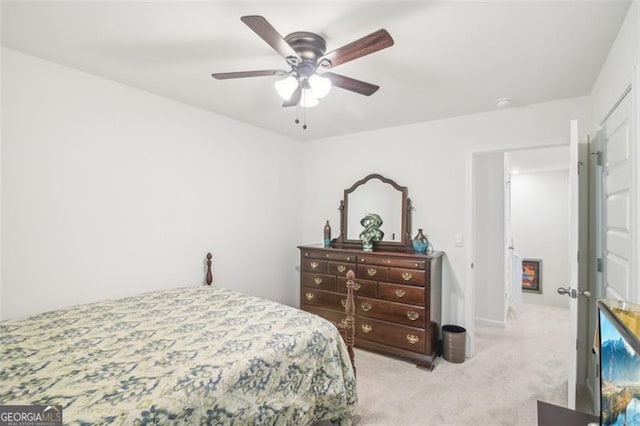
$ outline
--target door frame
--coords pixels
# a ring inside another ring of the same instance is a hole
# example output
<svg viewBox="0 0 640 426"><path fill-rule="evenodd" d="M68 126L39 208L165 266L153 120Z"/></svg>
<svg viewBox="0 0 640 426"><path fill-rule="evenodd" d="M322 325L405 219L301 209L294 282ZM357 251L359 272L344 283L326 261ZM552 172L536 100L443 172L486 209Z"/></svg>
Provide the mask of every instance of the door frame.
<svg viewBox="0 0 640 426"><path fill-rule="evenodd" d="M598 164L599 151L604 151L600 130L598 128L589 142L589 157L587 166L589 175L589 238L588 257L589 261L588 272L588 289L591 293L593 302L604 296L603 272L598 270L598 259L602 254L603 205L602 201L603 185L603 165ZM596 352L590 351L592 355L587 357L584 369L579 375L584 375L585 391L584 399L590 399L593 414L599 412L600 399L599 394L599 381L598 368L599 358ZM591 335L595 336L597 329L596 323L597 309L595 304L585 310L590 322L586 326L587 336ZM583 342L582 352L588 350ZM589 407L579 407L584 409Z"/></svg>
<svg viewBox="0 0 640 426"><path fill-rule="evenodd" d="M513 299L513 265L514 247L512 229L512 185L511 164L510 151L503 152L503 179L504 183L503 204L503 227L504 237L503 241L504 273L505 299L504 314L503 316L506 326L506 322Z"/></svg>

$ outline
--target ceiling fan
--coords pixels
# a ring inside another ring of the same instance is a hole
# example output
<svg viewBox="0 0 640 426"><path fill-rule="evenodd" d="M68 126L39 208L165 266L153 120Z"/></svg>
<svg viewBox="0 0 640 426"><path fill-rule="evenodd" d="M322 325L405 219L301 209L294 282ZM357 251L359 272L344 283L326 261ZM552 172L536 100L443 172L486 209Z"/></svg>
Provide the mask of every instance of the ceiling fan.
<svg viewBox="0 0 640 426"><path fill-rule="evenodd" d="M286 60L291 70L264 70L218 73L213 73L212 77L220 80L264 76L277 76L284 77L275 82L276 91L284 100L283 107L299 105L306 108L315 106L319 103L318 99L327 95L332 86L334 86L360 94L370 96L378 90L379 86L331 72L318 73L319 70L327 70L394 45L394 41L386 30L381 29L332 51L326 54L326 41L322 36L309 32L294 32L283 38L263 16L242 16L241 20Z"/></svg>

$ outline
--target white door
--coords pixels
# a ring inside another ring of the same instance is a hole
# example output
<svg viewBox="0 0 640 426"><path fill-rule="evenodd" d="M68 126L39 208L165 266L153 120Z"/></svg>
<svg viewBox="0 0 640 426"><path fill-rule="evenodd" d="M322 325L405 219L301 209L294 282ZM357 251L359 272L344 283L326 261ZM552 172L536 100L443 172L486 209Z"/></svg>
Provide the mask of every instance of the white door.
<svg viewBox="0 0 640 426"><path fill-rule="evenodd" d="M602 244L604 297L622 300L633 301L637 300L634 287L632 266L633 252L632 244L634 232L633 219L634 206L632 193L633 181L633 149L631 135L631 96L627 94L604 122L601 131L604 137L603 144L603 207L602 211L604 232Z"/></svg>
<svg viewBox="0 0 640 426"><path fill-rule="evenodd" d="M578 124L577 120L572 120L570 124L570 154L569 177L569 268L569 289L563 289L569 296L570 334L569 343L570 347L569 354L568 383L568 408L575 409L576 393L577 351L578 307L577 301L578 277L579 223L578 209L579 205L578 194L578 184L579 180L578 171Z"/></svg>

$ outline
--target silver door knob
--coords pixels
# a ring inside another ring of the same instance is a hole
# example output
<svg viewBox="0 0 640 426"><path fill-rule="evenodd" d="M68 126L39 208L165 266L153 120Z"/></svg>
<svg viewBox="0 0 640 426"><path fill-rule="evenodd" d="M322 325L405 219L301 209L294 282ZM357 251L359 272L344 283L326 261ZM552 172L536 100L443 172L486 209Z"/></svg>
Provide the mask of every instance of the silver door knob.
<svg viewBox="0 0 640 426"><path fill-rule="evenodd" d="M590 297L591 295L590 291L584 290L574 289L570 287L565 288L561 287L560 286L557 290L558 294L565 295L565 294L572 298L576 299L579 296Z"/></svg>

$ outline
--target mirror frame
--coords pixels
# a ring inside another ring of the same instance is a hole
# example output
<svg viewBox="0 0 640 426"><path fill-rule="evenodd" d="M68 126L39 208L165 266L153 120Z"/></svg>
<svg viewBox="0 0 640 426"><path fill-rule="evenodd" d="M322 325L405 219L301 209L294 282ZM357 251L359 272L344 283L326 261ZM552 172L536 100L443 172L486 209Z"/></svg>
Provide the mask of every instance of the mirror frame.
<svg viewBox="0 0 640 426"><path fill-rule="evenodd" d="M356 182L349 188L344 190L344 195L339 207L340 213L340 233L338 237L332 241L332 246L336 248L362 248L362 242L359 240L351 240L347 239L348 215L348 203L349 195L354 192L357 188L365 184L372 179L377 179L382 182L390 185L402 194L401 207L401 233L399 241L374 241L373 246L373 251L404 251L411 248L411 201L408 197L408 191L407 187L401 186L394 181L379 174L371 174Z"/></svg>

